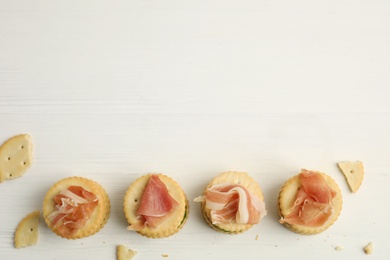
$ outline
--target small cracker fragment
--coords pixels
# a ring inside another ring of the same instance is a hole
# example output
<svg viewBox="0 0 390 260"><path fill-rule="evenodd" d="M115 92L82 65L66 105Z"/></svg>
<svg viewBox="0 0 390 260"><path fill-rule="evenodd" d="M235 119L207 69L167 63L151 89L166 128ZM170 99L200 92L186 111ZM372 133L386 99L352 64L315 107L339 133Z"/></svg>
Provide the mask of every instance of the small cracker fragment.
<svg viewBox="0 0 390 260"><path fill-rule="evenodd" d="M137 253L137 252L131 249L130 249L123 245L118 245L117 248L117 260L129 260L133 259L133 258Z"/></svg>
<svg viewBox="0 0 390 260"><path fill-rule="evenodd" d="M22 176L25 172L32 164L32 144L31 137L27 134L23 134L12 137L2 144L0 148L0 182L17 178Z"/></svg>
<svg viewBox="0 0 390 260"><path fill-rule="evenodd" d="M167 254L162 254L161 256L165 258L168 258L170 256Z"/></svg>
<svg viewBox="0 0 390 260"><path fill-rule="evenodd" d="M38 232L39 218L40 216L39 211L34 211L23 218L21 222L17 226L14 238L14 244L16 248L20 248L29 246L34 245L37 243L38 237Z"/></svg>
<svg viewBox="0 0 390 260"><path fill-rule="evenodd" d="M335 248L336 251L340 251L344 250L344 247L343 247L339 245L338 244Z"/></svg>
<svg viewBox="0 0 390 260"><path fill-rule="evenodd" d="M373 251L373 243L371 242L369 242L363 249L366 254L371 254Z"/></svg>
<svg viewBox="0 0 390 260"><path fill-rule="evenodd" d="M348 161L338 162L338 166L341 171L345 177L351 191L354 193L359 189L362 183L364 176L364 170L363 163L360 161L352 162Z"/></svg>

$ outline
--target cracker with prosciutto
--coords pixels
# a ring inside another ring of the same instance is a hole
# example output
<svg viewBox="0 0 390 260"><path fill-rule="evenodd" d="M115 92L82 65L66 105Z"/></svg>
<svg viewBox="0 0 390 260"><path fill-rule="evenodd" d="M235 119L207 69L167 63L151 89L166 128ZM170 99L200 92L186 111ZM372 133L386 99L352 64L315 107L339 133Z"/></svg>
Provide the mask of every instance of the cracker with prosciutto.
<svg viewBox="0 0 390 260"><path fill-rule="evenodd" d="M259 223L260 221L267 213L261 189L254 179L250 177L247 173L239 172L226 172L219 175L210 182L204 191L202 195L194 199L195 202L200 202L202 211L206 222L215 230L230 234L235 234L243 232L247 230L255 224Z"/></svg>
<svg viewBox="0 0 390 260"><path fill-rule="evenodd" d="M129 187L126 193L124 201L124 212L129 225L128 230L135 231L149 238L161 238L173 235L181 229L186 221L188 214L189 207L187 198L181 187L171 178L162 174L149 174L139 178L133 183Z"/></svg>
<svg viewBox="0 0 390 260"><path fill-rule="evenodd" d="M301 173L289 179L283 186L279 195L279 213L282 218L278 221L294 232L302 234L317 234L327 229L337 220L342 208L342 197L341 192L336 182L330 177L323 173L302 169Z"/></svg>
<svg viewBox="0 0 390 260"><path fill-rule="evenodd" d="M45 196L43 206L43 216L48 227L59 236L69 239L75 239L89 236L95 234L104 226L108 219L110 212L110 202L107 194L103 188L97 182L81 177L70 177L61 180L51 187Z"/></svg>

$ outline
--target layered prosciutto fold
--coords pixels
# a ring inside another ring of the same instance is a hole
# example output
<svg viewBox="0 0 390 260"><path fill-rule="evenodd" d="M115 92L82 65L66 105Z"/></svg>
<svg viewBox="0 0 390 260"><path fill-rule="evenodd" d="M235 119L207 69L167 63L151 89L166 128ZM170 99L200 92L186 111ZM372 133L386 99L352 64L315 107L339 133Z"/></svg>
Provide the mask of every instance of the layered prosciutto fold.
<svg viewBox="0 0 390 260"><path fill-rule="evenodd" d="M323 176L319 173L310 171L303 169L300 174L301 186L297 192L295 201L293 206L291 212L279 221L281 224L285 223L302 225L315 227L322 226L330 217L333 211L332 199L338 194L334 190L330 188Z"/></svg>
<svg viewBox="0 0 390 260"><path fill-rule="evenodd" d="M205 208L210 210L210 218L212 224L226 223L230 223L234 222L242 224L257 224L262 217L266 215L265 203L242 186L237 184L222 183L213 185L205 191L204 195L198 197L193 201L197 202L201 202L205 203Z"/></svg>
<svg viewBox="0 0 390 260"><path fill-rule="evenodd" d="M48 217L53 226L57 229L59 233L65 236L71 235L76 233L79 229L83 228L86 223L90 218L98 203L98 199L97 196L80 186L69 186L67 189L63 190L57 195L54 197L55 207L55 211L51 213Z"/></svg>
<svg viewBox="0 0 390 260"><path fill-rule="evenodd" d="M152 175L150 178L141 198L141 202L136 214L139 222L128 227L128 230L140 230L147 226L153 229L157 228L165 219L179 204L169 193L167 188L165 184L160 179L157 175Z"/></svg>

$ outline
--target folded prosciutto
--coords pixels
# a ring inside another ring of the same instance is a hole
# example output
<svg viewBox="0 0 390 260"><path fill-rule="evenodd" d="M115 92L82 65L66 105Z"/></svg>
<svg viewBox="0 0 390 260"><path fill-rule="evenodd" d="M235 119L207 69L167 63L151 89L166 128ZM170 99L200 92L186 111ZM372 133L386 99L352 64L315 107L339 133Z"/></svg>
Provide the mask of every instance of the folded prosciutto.
<svg viewBox="0 0 390 260"><path fill-rule="evenodd" d="M55 204L55 211L51 213L48 217L54 227L57 228L60 234L65 236L75 234L79 229L84 227L85 223L89 220L98 203L98 198L92 193L86 190L80 186L71 186L66 189L62 190L59 194L54 197Z"/></svg>
<svg viewBox="0 0 390 260"><path fill-rule="evenodd" d="M257 224L262 217L266 215L265 203L242 186L237 184L222 183L213 185L205 191L204 195L199 197L194 200L196 202L205 202L205 208L211 210L210 215L212 224L236 222L242 224Z"/></svg>
<svg viewBox="0 0 390 260"><path fill-rule="evenodd" d="M137 214L139 221L138 225L134 224L127 229L132 230L139 230L145 227L146 225L153 229L157 228L159 224L163 222L166 216L173 211L178 204L178 202L170 195L166 186L159 178L157 175L152 175L142 195L141 199L141 203L137 211Z"/></svg>
<svg viewBox="0 0 390 260"><path fill-rule="evenodd" d="M322 226L330 217L333 211L332 199L338 194L331 188L330 188L323 176L317 172L314 172L303 169L299 176L301 180L301 186L297 192L294 204L290 213L283 218L280 219L280 223L285 223L302 225L314 227Z"/></svg>

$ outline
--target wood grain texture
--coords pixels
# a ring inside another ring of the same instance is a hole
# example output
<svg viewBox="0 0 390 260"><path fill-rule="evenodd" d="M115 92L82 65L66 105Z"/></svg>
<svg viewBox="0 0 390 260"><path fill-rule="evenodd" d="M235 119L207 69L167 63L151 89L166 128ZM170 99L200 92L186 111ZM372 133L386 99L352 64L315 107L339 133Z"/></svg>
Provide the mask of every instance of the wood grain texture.
<svg viewBox="0 0 390 260"><path fill-rule="evenodd" d="M384 259L390 245L386 236L390 227L387 215L389 172L390 134L390 50L390 3L386 1L236 1L231 0L199 1L71 1L61 2L0 1L0 143L18 133L30 133L34 143L34 163L24 177L0 184L0 259L115 259L115 246L122 244L136 250L140 259L160 259L162 254L169 254L169 259L270 258L282 259L293 256L312 260L319 255L325 259L366 258L362 248L372 240L374 244L373 258ZM263 190L268 213L261 224L238 236L227 236L211 230L204 221L197 204L190 202L191 212L185 227L174 236L161 240L151 240L126 230L127 225L122 209L123 197L129 184L142 175L152 172L162 172L172 177L182 186L190 201L201 193L210 179L219 173L227 170L246 171L257 180ZM41 222L38 245L20 250L13 248L13 234L20 219L28 213L41 208L45 192L58 180L75 174L98 181L107 191L112 203L112 213L106 226L96 235L82 240L70 241L59 238ZM278 223L277 198L280 186L303 167L328 173L340 185L344 200L343 210L337 222L327 232L308 237L292 233ZM345 160L362 160L366 171L364 183L356 194L351 193L336 163ZM341 252L334 249L338 245L345 248Z"/></svg>

